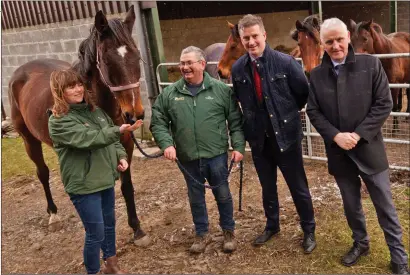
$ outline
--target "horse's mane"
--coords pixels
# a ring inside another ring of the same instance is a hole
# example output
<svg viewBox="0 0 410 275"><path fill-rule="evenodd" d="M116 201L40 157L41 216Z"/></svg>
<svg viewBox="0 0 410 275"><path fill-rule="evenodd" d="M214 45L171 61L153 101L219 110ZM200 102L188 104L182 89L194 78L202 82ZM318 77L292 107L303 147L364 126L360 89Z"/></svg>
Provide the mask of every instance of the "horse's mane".
<svg viewBox="0 0 410 275"><path fill-rule="evenodd" d="M81 43L79 47L78 52L79 61L73 64L73 68L78 72L84 80L88 80L90 78L92 69L96 62L96 44L99 40L103 40L105 36L109 35L114 42L117 46L125 45L130 48L137 48L133 39L126 28L125 24L118 18L108 20L109 31L100 35L95 26L90 29L90 35L83 41Z"/></svg>
<svg viewBox="0 0 410 275"><path fill-rule="evenodd" d="M357 31L361 31L359 30L364 29L370 32L371 27L372 28L378 33L382 35L386 35L383 32L382 27L378 24L372 21L363 21L358 23L357 26Z"/></svg>
<svg viewBox="0 0 410 275"><path fill-rule="evenodd" d="M319 17L316 15L311 15L307 17L302 21L302 25L305 31L307 31L309 35L316 39L317 38L315 32L320 33L320 26L321 22ZM294 40L298 41L298 36L299 30L296 28L291 31L290 35Z"/></svg>
<svg viewBox="0 0 410 275"><path fill-rule="evenodd" d="M231 32L232 38L236 39L240 38L238 24L235 24L234 28L230 30L232 31Z"/></svg>

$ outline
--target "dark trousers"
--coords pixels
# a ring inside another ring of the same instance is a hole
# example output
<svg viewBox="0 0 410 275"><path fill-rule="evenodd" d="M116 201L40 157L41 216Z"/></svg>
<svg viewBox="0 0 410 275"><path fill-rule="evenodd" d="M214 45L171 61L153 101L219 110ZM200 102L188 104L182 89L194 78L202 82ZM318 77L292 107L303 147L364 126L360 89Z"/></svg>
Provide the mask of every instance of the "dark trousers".
<svg viewBox="0 0 410 275"><path fill-rule="evenodd" d="M362 246L369 246L369 237L366 230L366 224L361 202L361 192L360 194L361 182L359 176L362 178L367 188L376 211L379 223L384 233L385 239L390 251L392 261L398 264L403 264L407 263L407 256L402 241L402 231L393 202L390 186L389 172L388 169L384 171L373 175L368 175L363 173L358 170L354 171L345 171L345 175L341 176L334 176L339 187L342 196L345 214L349 225L352 231L352 237L354 241Z"/></svg>
<svg viewBox="0 0 410 275"><path fill-rule="evenodd" d="M315 224L313 206L306 175L303 164L302 150L301 145L298 141L285 152L280 152L276 139L271 137L266 137L264 146L262 151L252 149L252 155L254 163L262 188L263 206L267 220L266 225L267 230L280 230L279 219L279 205L277 189L277 166L280 169L288 186L300 218L300 225L305 233L312 233L315 229Z"/></svg>
<svg viewBox="0 0 410 275"><path fill-rule="evenodd" d="M102 250L104 260L108 258L116 255L115 216L115 198L114 187L94 193L82 195L76 194L69 194L70 198L76 209L81 219L85 229L85 241L83 253L85 266L88 274L97 274L100 270L100 250Z"/></svg>

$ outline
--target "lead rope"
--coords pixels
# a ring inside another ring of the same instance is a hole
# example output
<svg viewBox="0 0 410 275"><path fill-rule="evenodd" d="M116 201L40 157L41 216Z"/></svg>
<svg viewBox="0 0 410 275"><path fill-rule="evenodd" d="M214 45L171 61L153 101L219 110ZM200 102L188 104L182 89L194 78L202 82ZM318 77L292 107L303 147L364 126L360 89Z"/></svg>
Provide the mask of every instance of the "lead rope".
<svg viewBox="0 0 410 275"><path fill-rule="evenodd" d="M219 184L215 186L212 186L208 184L204 184L200 182L191 175L177 158L176 162L179 168L187 175L197 184L204 187L212 190L217 188L221 186L223 183ZM135 137L133 132L130 132L132 140L138 149L141 153L143 155L148 158L152 158L152 159L161 157L164 154L161 152L156 154L150 155L149 155L145 152L143 150L137 141ZM243 179L243 161L240 161L240 175L239 196L239 211L242 211L242 201ZM231 160L228 171L228 175L227 178L228 178L232 170L234 162L234 160Z"/></svg>

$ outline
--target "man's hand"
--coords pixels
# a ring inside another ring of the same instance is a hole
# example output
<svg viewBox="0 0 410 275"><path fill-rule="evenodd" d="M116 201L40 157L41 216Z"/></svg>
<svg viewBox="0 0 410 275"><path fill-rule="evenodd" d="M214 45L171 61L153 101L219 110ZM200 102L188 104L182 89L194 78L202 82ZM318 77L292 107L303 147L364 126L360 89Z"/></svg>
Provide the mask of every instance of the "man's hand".
<svg viewBox="0 0 410 275"><path fill-rule="evenodd" d="M349 134L357 141L358 141L362 138L356 133L354 132Z"/></svg>
<svg viewBox="0 0 410 275"><path fill-rule="evenodd" d="M349 150L353 149L356 145L358 141L353 137L351 133L338 133L334 138L334 140L337 144L340 147L345 150Z"/></svg>
<svg viewBox="0 0 410 275"><path fill-rule="evenodd" d="M176 151L174 147L175 146L171 146L167 147L164 151L164 157L172 161L175 161L176 159Z"/></svg>
<svg viewBox="0 0 410 275"><path fill-rule="evenodd" d="M236 163L241 161L243 159L243 155L239 152L237 151L233 151L232 153L232 157L231 159L235 161L233 162L237 162Z"/></svg>
<svg viewBox="0 0 410 275"><path fill-rule="evenodd" d="M120 172L124 172L128 167L128 163L126 159L120 159L117 168Z"/></svg>

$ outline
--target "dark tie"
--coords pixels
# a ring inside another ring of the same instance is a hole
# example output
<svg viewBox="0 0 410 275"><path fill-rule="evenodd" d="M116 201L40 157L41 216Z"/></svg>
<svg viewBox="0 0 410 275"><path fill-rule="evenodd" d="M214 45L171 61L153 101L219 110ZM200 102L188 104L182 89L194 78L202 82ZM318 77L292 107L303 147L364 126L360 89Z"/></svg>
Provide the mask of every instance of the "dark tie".
<svg viewBox="0 0 410 275"><path fill-rule="evenodd" d="M258 70L257 71L256 61L254 61L253 63L252 61L253 67L253 73L255 89L257 98L259 102L262 102L262 92L261 79Z"/></svg>
<svg viewBox="0 0 410 275"><path fill-rule="evenodd" d="M334 69L334 70L337 76L339 74L339 70L341 66L341 64L339 64L335 66Z"/></svg>

